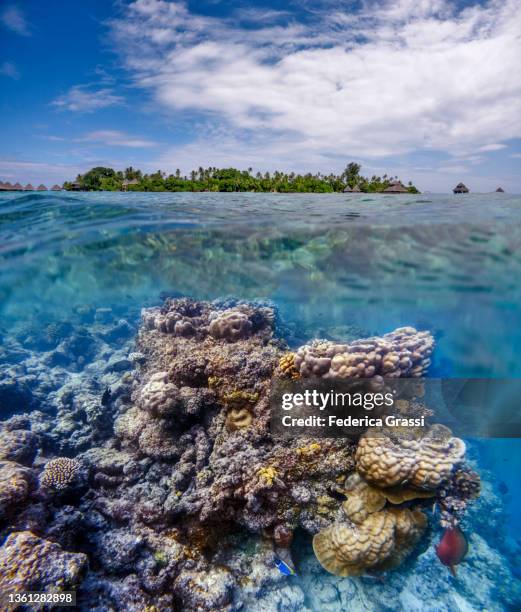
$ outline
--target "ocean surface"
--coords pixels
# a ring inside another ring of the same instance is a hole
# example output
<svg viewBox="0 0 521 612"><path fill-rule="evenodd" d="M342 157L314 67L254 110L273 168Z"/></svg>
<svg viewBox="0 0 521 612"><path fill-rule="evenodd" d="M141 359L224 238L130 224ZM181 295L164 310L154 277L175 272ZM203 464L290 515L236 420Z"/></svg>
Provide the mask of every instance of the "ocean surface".
<svg viewBox="0 0 521 612"><path fill-rule="evenodd" d="M163 295L211 299L222 297L271 300L279 310L282 320L292 329L291 342L299 345L313 337L339 339L359 329L359 336L385 333L405 324L432 331L437 341L431 375L453 377L521 377L521 197L507 194L423 195L315 194L68 193L4 194L0 194L0 337L15 329L65 321L77 307L86 306L124 311L137 323L141 307L159 304ZM480 465L506 486L510 518L508 537L521 539L521 440L475 440Z"/></svg>

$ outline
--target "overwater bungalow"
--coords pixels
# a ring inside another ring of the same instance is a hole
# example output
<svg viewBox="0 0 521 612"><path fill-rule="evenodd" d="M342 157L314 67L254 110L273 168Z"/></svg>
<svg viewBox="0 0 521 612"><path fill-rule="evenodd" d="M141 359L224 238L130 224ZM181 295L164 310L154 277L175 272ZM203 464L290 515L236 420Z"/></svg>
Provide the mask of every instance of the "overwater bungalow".
<svg viewBox="0 0 521 612"><path fill-rule="evenodd" d="M61 191L62 189L63 188L56 184L51 187L52 192L53 191Z"/></svg>
<svg viewBox="0 0 521 612"><path fill-rule="evenodd" d="M34 191L34 186L33 188L32 184L28 183L24 188L25 191Z"/></svg>
<svg viewBox="0 0 521 612"><path fill-rule="evenodd" d="M0 185L0 190L5 191L9 191L13 189L13 187L11 183L9 182L5 182Z"/></svg>
<svg viewBox="0 0 521 612"><path fill-rule="evenodd" d="M353 189L348 185L344 188L343 193L352 193L353 191Z"/></svg>
<svg viewBox="0 0 521 612"><path fill-rule="evenodd" d="M360 189L359 185L356 185L352 188L352 192L355 193L360 193L361 191L361 187Z"/></svg>
<svg viewBox="0 0 521 612"><path fill-rule="evenodd" d="M81 191L82 189L82 185L78 182L73 182L72 184L71 182L70 189L72 191Z"/></svg>
<svg viewBox="0 0 521 612"><path fill-rule="evenodd" d="M504 189L502 187L498 187L496 190L497 193L504 193Z"/></svg>
<svg viewBox="0 0 521 612"><path fill-rule="evenodd" d="M12 186L12 190L19 191L23 190L23 186L18 182Z"/></svg>
<svg viewBox="0 0 521 612"><path fill-rule="evenodd" d="M41 184L40 184L37 189L37 191L47 191L47 187L45 185Z"/></svg>
<svg viewBox="0 0 521 612"><path fill-rule="evenodd" d="M389 185L383 192L383 193L398 194L408 193L407 189L400 181L396 180L397 181L392 181Z"/></svg>
<svg viewBox="0 0 521 612"><path fill-rule="evenodd" d="M453 190L453 194L469 193L469 190L463 183L459 183Z"/></svg>

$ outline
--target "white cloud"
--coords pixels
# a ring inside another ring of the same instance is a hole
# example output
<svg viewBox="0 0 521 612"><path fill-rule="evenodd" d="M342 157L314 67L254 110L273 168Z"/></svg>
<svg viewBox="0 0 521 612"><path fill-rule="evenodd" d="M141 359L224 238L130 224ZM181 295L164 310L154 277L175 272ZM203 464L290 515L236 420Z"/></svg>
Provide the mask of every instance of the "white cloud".
<svg viewBox="0 0 521 612"><path fill-rule="evenodd" d="M11 62L6 61L0 64L0 75L6 76L15 80L18 80L20 77L20 75L16 65Z"/></svg>
<svg viewBox="0 0 521 612"><path fill-rule="evenodd" d="M3 9L0 14L0 20L5 27L18 34L24 36L30 36L31 34L29 26L22 12L18 6L14 5L10 5Z"/></svg>
<svg viewBox="0 0 521 612"><path fill-rule="evenodd" d="M494 144L489 144L479 147L479 151L485 152L489 152L498 151L507 148L507 145L498 143Z"/></svg>
<svg viewBox="0 0 521 612"><path fill-rule="evenodd" d="M124 132L113 130L101 130L90 132L77 141L86 142L100 143L111 146L128 147L142 148L155 147L159 143L146 139L142 139L134 137Z"/></svg>
<svg viewBox="0 0 521 612"><path fill-rule="evenodd" d="M79 85L71 87L67 93L58 97L51 104L61 110L66 110L76 112L90 113L106 107L114 106L123 103L123 98L115 93L111 88L100 88L90 89L86 86Z"/></svg>
<svg viewBox="0 0 521 612"><path fill-rule="evenodd" d="M367 0L358 14L339 9L322 11L312 26L290 21L284 26L269 24L248 29L239 27L235 21L193 14L183 3L158 0L138 0L128 6L124 17L111 23L114 40L135 83L149 91L157 102L173 111L196 111L225 131L226 138L215 138L214 158L254 163L252 158L273 155L288 161L330 160L335 158L391 156L421 150L441 151L458 157L508 139L521 137L521 73L519 69L521 13L521 0L494 0L458 11L449 0ZM199 145L196 133L193 144L183 148L186 153ZM264 147L261 156L256 147Z"/></svg>

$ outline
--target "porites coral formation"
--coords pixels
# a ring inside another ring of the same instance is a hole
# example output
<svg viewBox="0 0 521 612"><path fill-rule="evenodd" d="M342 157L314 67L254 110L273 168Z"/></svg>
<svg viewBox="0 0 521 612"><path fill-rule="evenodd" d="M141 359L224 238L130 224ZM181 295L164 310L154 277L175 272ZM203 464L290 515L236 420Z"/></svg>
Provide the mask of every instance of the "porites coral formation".
<svg viewBox="0 0 521 612"><path fill-rule="evenodd" d="M347 378L368 378L378 375L386 377L420 377L425 373L430 363L430 356L434 347L434 340L430 332L420 332L411 327L403 327L383 336L354 341L348 344L338 344L327 341L315 341L298 349L296 353L294 363L298 372L302 377Z"/></svg>
<svg viewBox="0 0 521 612"><path fill-rule="evenodd" d="M441 425L435 425L425 430L418 430L415 435L409 436L393 435L390 430L373 430L361 436L356 453L357 470L367 481L380 487L411 486L419 489L434 490L449 479L455 465L462 460L465 453L465 444L461 439L453 437L449 429Z"/></svg>
<svg viewBox="0 0 521 612"><path fill-rule="evenodd" d="M425 515L420 511L412 511L406 508L386 509L369 514L365 520L359 524L344 522L336 523L314 536L313 547L318 560L325 569L338 576L358 576L369 570L379 570L392 568L400 564L407 554L411 552L424 532L427 523Z"/></svg>

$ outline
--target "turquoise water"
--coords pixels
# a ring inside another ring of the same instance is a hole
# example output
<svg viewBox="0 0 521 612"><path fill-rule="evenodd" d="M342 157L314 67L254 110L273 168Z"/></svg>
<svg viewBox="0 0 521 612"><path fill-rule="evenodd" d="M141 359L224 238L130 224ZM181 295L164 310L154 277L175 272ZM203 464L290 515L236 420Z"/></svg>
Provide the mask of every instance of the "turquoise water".
<svg viewBox="0 0 521 612"><path fill-rule="evenodd" d="M161 292L204 299L226 296L271 299L278 307L295 345L313 337L344 338L349 335L384 333L404 324L431 330L437 339L432 374L448 376L521 377L521 197L503 194L453 196L428 194L417 196L280 194L165 194L59 193L22 195L0 193L0 330L65 320L77 306L110 307L138 318L140 307L159 303ZM514 511L521 501L518 479L521 468L521 440L507 442L483 441L490 466L510 489L513 532L521 534L521 520Z"/></svg>

